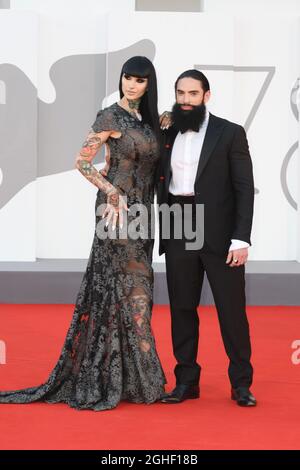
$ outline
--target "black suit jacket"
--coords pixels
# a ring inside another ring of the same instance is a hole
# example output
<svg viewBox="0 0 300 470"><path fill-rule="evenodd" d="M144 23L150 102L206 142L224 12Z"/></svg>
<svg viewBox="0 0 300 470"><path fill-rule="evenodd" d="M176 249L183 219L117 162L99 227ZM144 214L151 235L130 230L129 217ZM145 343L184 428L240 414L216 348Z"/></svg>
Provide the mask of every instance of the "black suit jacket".
<svg viewBox="0 0 300 470"><path fill-rule="evenodd" d="M243 127L234 123L210 114L209 121L199 161L194 185L195 199L196 203L204 204L204 247L218 254L223 255L227 253L232 239L239 239L251 244L250 237L253 217L254 187L252 165L246 134ZM157 199L158 204L168 203L168 195L171 176L171 155L174 142L178 132L172 127L164 132L162 153L156 177ZM162 238L160 229L159 255L163 254L165 250L165 242Z"/></svg>

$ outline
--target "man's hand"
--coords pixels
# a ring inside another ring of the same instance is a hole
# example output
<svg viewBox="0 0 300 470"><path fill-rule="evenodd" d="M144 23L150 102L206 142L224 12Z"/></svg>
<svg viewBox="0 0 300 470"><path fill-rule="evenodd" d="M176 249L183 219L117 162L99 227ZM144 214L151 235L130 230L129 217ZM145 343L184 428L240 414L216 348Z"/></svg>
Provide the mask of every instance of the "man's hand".
<svg viewBox="0 0 300 470"><path fill-rule="evenodd" d="M170 112L166 111L164 112L163 112L159 119L160 125L160 126L162 130L167 129L172 125L172 116Z"/></svg>
<svg viewBox="0 0 300 470"><path fill-rule="evenodd" d="M227 265L228 263L230 267L237 267L243 265L247 262L248 256L248 248L242 248L235 250L229 251L226 262Z"/></svg>

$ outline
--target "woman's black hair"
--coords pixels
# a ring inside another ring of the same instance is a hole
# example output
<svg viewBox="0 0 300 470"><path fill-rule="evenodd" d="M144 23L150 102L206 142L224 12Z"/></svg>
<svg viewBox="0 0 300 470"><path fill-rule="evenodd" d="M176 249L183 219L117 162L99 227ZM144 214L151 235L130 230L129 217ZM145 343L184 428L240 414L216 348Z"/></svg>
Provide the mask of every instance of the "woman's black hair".
<svg viewBox="0 0 300 470"><path fill-rule="evenodd" d="M143 96L142 96L139 108L144 122L149 124L155 133L158 140L160 139L160 133L159 118L157 104L158 99L157 94L157 81L155 69L151 61L147 57L141 56L134 56L127 60L123 65L120 76L119 85L120 99L124 96L122 89L122 78L124 73L135 77L144 78L148 78L148 83L147 90Z"/></svg>
<svg viewBox="0 0 300 470"><path fill-rule="evenodd" d="M208 80L206 76L200 71L196 69L189 69L191 70L187 70L180 74L175 83L175 94L177 90L177 85L179 80L185 78L192 78L201 82L202 89L206 92L210 90L210 85Z"/></svg>

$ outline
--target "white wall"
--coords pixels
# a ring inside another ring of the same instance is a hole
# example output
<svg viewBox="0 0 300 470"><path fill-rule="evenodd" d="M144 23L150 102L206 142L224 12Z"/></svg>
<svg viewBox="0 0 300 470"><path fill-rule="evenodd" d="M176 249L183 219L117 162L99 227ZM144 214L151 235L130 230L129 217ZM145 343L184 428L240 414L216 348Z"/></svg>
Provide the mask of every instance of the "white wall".
<svg viewBox="0 0 300 470"><path fill-rule="evenodd" d="M269 16L276 15L284 15L291 16L293 15L300 16L300 4L299 0L203 0L204 4L204 11L209 13L228 14L238 16L254 16L257 18L259 14L265 14Z"/></svg>
<svg viewBox="0 0 300 470"><path fill-rule="evenodd" d="M135 5L135 0L11 0L11 9L23 9L32 10L36 12L54 16L64 16L69 17L78 13L86 15L91 17L94 14L102 14L108 11L123 10L127 12L130 11L134 11Z"/></svg>
<svg viewBox="0 0 300 470"><path fill-rule="evenodd" d="M116 11L116 9L121 9L128 12L135 10L135 0L11 0L11 9L31 9L37 12L58 15L63 15L76 12L74 11L101 13L105 11ZM242 15L246 16L250 15L257 16L257 14L280 15L285 14L289 16L293 15L300 16L300 4L299 0L199 0L200 4L204 5L204 12L220 14L226 14L238 16ZM162 5L164 0L159 0Z"/></svg>
<svg viewBox="0 0 300 470"><path fill-rule="evenodd" d="M0 110L0 153L2 149L1 140L6 149L8 144L13 150L10 155L5 153L0 156L0 188L7 183L7 179L10 179L9 184L14 180L17 184L21 172L29 172L35 175L37 162L37 118L35 109L32 117L34 121L27 126L25 121L20 122L19 117L21 113L17 99L15 83L6 83L5 79L0 72L1 89L2 87ZM35 261L37 240L36 234L37 224L37 214L36 210L37 192L36 180L32 179L27 185L14 194L0 211L0 260L5 261L15 260L28 261ZM0 11L0 64L8 64L22 70L31 82L36 84L38 75L37 59L38 51L38 16L33 12L13 12L13 20L10 10ZM19 138L27 132L31 133L32 127L34 133L31 137L33 142L30 155L26 155ZM8 101L13 102L14 116L7 110ZM16 41L16 30L21 41ZM6 133L8 120L10 133ZM7 161L10 157L14 161Z"/></svg>
<svg viewBox="0 0 300 470"><path fill-rule="evenodd" d="M300 1L229 1L205 0L205 13L170 13L134 12L134 1L76 0L11 0L12 9L32 9L38 13L39 37L34 46L20 35L11 37L12 44L5 50L0 48L0 64L13 63L25 73L37 89L39 99L50 104L55 102L56 90L49 76L50 67L60 59L80 54L100 54L122 50L143 39L151 41L156 49L154 61L158 73L160 111L170 108L173 102L173 82L182 70L200 65L211 81L212 95L210 111L244 125L268 75L258 68L275 68L275 74L257 110L248 131L248 137L253 158L256 186L260 193L256 194L254 223L250 259L286 260L299 259L300 221L299 214L288 201L282 185L282 168L289 150L299 138L299 124L291 111L290 96L292 87L300 73L300 21ZM37 185L33 182L21 190L0 212L0 260L29 260L35 257L76 258L88 257L94 228L94 201L96 189L71 167L68 171L38 178ZM299 200L300 182L296 152L291 156L286 173L286 184L293 200ZM30 213L25 230L27 237L16 251L15 222L24 212L24 200ZM107 94L107 103L116 100L117 94ZM18 12L0 11L0 18ZM33 221L35 212L29 204L36 204L37 219ZM13 19L9 27L10 31L17 31ZM154 261L162 261L155 250ZM18 57L14 58L13 49L20 51ZM31 60L25 59L31 52ZM248 72L241 69L250 66ZM35 56L31 51L38 48Z"/></svg>

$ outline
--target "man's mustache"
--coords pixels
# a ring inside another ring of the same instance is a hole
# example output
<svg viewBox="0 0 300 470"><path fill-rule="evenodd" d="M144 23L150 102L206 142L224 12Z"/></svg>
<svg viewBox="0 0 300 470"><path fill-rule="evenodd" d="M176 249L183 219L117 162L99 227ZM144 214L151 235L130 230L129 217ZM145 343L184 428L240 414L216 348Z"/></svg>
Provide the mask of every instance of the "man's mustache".
<svg viewBox="0 0 300 470"><path fill-rule="evenodd" d="M179 104L180 108L187 106L192 108L193 109L197 108L196 107L195 105L189 104Z"/></svg>

